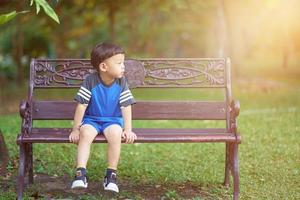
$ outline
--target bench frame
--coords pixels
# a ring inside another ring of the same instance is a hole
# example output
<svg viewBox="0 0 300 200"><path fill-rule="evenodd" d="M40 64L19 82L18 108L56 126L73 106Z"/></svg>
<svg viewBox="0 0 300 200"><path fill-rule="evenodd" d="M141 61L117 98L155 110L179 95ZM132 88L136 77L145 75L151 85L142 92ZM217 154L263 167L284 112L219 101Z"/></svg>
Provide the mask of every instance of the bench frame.
<svg viewBox="0 0 300 200"><path fill-rule="evenodd" d="M221 142L226 143L225 158L225 172L224 185L229 188L230 178L231 174L233 177L233 199L238 199L239 193L239 176L238 153L238 146L241 142L240 134L237 131L237 119L240 109L239 101L232 100L231 93L230 62L230 58L182 58L178 59L162 58L155 59L125 60L126 71L125 75L131 88L222 88L225 92L225 100L221 102L191 101L192 102L151 101L139 101L133 107L133 119L154 120L154 119L209 120L226 120L226 128L222 129L133 129L138 136L136 143L173 143L178 142L182 143ZM19 146L19 169L17 193L18 199L22 199L25 183L25 176L28 172L28 183L32 184L34 180L33 175L33 143L69 143L67 136L71 129L53 128L37 128L33 127L33 120L72 119L76 103L74 102L57 100L53 101L39 101L34 99L34 90L38 88L40 89L57 88L77 88L86 75L93 71L88 59L32 59L30 67L30 75L28 95L28 99L20 102L20 115L22 119L21 132L17 137L17 143ZM106 143L104 136L97 136L94 142L101 143ZM53 113L59 108L64 110Z"/></svg>

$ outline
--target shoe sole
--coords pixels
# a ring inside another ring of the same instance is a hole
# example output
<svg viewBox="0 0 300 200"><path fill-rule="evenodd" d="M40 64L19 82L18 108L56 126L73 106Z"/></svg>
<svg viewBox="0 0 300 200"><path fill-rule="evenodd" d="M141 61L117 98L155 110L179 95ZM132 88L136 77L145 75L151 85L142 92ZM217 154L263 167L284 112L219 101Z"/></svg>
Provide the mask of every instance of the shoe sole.
<svg viewBox="0 0 300 200"><path fill-rule="evenodd" d="M84 182L80 180L76 181L73 181L71 188L72 189L84 189L88 187L88 183L84 184Z"/></svg>
<svg viewBox="0 0 300 200"><path fill-rule="evenodd" d="M115 192L113 193L119 193L119 190L117 186L115 185L110 184L107 186L106 187L104 183L103 186L105 191Z"/></svg>

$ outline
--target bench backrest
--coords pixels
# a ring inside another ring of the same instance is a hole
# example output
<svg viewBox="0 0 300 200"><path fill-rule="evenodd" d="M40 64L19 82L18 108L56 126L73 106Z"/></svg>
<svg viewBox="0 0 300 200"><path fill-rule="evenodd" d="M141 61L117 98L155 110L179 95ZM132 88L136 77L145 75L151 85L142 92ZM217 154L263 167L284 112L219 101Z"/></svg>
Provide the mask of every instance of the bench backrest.
<svg viewBox="0 0 300 200"><path fill-rule="evenodd" d="M181 119L222 120L227 120L227 129L229 126L229 109L231 98L230 60L222 58L208 58L202 59L192 58L182 59L138 59L140 60L129 59L125 61L126 70L125 75L131 88L201 88L222 89L224 96L223 100L211 101L140 101L133 106L133 119ZM35 100L34 93L34 89L65 88L78 88L85 77L94 71L88 59L33 59L30 68L30 81L28 98L29 102L32 106L32 120L51 119L73 119L76 102L71 99L68 101L57 100L47 101Z"/></svg>

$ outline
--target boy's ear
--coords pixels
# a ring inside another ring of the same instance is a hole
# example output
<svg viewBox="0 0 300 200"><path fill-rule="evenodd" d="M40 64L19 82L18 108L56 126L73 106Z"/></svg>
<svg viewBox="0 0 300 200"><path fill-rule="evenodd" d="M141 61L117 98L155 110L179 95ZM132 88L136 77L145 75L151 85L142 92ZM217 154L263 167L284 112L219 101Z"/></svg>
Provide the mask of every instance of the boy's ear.
<svg viewBox="0 0 300 200"><path fill-rule="evenodd" d="M99 70L105 72L107 71L107 65L103 62L99 64Z"/></svg>

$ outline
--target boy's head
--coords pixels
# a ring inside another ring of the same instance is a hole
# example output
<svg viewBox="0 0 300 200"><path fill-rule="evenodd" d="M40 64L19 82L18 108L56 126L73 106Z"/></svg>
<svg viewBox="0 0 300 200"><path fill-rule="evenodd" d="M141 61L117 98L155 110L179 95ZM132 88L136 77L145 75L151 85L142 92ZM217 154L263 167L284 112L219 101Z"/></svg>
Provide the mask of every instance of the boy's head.
<svg viewBox="0 0 300 200"><path fill-rule="evenodd" d="M114 63L110 61L114 61L119 63L122 59L123 57L122 66L124 61L124 56L125 52L124 51L121 47L114 44L108 43L100 43L95 46L91 53L91 63L92 65L98 72L99 73L108 67Z"/></svg>

